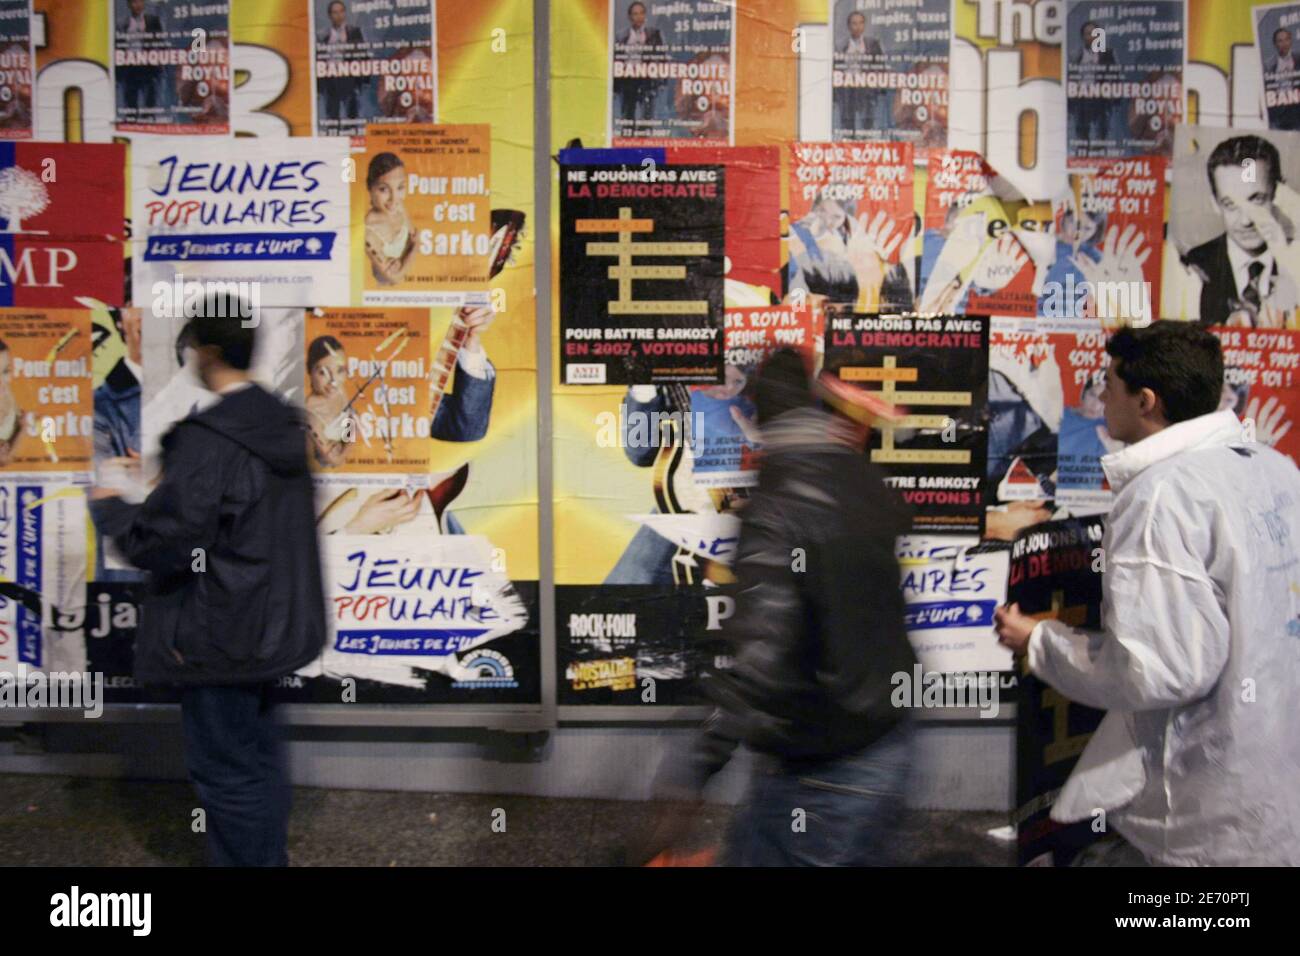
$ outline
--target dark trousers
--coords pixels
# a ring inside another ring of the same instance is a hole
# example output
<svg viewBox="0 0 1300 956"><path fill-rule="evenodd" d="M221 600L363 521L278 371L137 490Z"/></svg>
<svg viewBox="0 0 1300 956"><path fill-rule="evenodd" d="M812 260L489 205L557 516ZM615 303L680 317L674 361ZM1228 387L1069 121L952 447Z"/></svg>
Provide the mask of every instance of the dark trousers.
<svg viewBox="0 0 1300 956"><path fill-rule="evenodd" d="M615 90L619 94L622 120L635 123L639 113L642 120L652 118L652 109L658 93L658 81L639 79L615 79Z"/></svg>
<svg viewBox="0 0 1300 956"><path fill-rule="evenodd" d="M344 108L349 119L357 119L359 114L359 91L355 82L350 79L330 78L322 84L325 100L326 118L338 121Z"/></svg>
<svg viewBox="0 0 1300 956"><path fill-rule="evenodd" d="M186 764L205 813L209 864L216 866L287 866L287 831L291 796L271 700L272 684L192 687L183 690L181 698Z"/></svg>
<svg viewBox="0 0 1300 956"><path fill-rule="evenodd" d="M156 106L158 81L158 69L151 67L121 67L123 89L125 98L125 106L131 109L152 108Z"/></svg>
<svg viewBox="0 0 1300 956"><path fill-rule="evenodd" d="M798 764L768 764L756 772L748 794L733 818L722 863L732 866L893 866L897 856L894 848L903 816L914 759L914 729L906 720L863 751L834 759Z"/></svg>

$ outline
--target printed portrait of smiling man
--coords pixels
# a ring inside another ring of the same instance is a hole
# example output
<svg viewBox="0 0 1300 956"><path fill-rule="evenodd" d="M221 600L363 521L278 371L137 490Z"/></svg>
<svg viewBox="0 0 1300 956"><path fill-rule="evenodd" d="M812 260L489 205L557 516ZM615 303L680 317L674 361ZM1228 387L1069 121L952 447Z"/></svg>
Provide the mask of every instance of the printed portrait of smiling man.
<svg viewBox="0 0 1300 956"><path fill-rule="evenodd" d="M1280 158L1275 146L1259 136L1249 135L1227 138L1213 150L1206 165L1213 201L1222 219L1223 233L1189 251L1184 260L1201 278L1200 321L1208 325L1282 326L1297 306L1297 280L1276 260L1276 244L1290 245L1273 212L1274 199L1281 181ZM1260 227L1275 224L1275 231ZM1273 231L1273 244L1267 234Z"/></svg>

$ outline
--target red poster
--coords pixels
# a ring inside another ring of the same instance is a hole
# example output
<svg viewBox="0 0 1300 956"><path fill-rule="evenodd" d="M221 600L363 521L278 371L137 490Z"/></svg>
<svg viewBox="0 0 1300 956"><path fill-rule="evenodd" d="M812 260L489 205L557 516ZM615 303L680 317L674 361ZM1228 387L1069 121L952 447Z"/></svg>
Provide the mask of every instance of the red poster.
<svg viewBox="0 0 1300 956"><path fill-rule="evenodd" d="M727 193L725 254L727 261L726 277L729 291L735 282L780 294L780 153L776 147L667 147L664 157L669 164L690 163L718 164L724 166Z"/></svg>
<svg viewBox="0 0 1300 956"><path fill-rule="evenodd" d="M907 269L908 238L913 234L914 202L913 147L911 143L810 143L792 142L789 193L791 276L791 296L796 303L799 289L811 296L824 296L828 301L846 303L863 312L911 310L913 280Z"/></svg>
<svg viewBox="0 0 1300 956"><path fill-rule="evenodd" d="M117 144L0 143L0 288L0 306L39 307L78 307L85 296L110 305L124 304L124 218L125 146Z"/></svg>

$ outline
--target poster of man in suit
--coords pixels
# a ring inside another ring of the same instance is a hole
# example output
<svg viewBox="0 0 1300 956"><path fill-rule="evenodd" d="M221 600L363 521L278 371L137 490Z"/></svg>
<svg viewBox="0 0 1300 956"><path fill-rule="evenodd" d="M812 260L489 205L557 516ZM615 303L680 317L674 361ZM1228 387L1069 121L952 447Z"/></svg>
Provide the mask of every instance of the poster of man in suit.
<svg viewBox="0 0 1300 956"><path fill-rule="evenodd" d="M0 61L5 65L0 74L0 140L32 139L33 135L33 93L35 70L35 60L31 24L31 0L0 0Z"/></svg>
<svg viewBox="0 0 1300 956"><path fill-rule="evenodd" d="M610 0L610 58L609 130L611 146L662 145L689 140L693 145L726 146L732 143L732 125L734 5L706 0L687 0L671 4L647 4L641 0Z"/></svg>
<svg viewBox="0 0 1300 956"><path fill-rule="evenodd" d="M1251 131L1180 125L1177 130L1172 186L1174 193L1169 229L1172 246L1166 256L1164 279L1166 291L1162 313L1171 318L1195 319L1207 325L1294 329L1300 293L1300 245L1296 244L1295 224L1300 221L1300 197L1290 184L1300 182L1300 132Z"/></svg>
<svg viewBox="0 0 1300 956"><path fill-rule="evenodd" d="M198 4L174 3L167 0L114 0L109 23L112 74L116 106L116 129L120 132L163 134L228 134L230 127L230 4L221 2Z"/></svg>
<svg viewBox="0 0 1300 956"><path fill-rule="evenodd" d="M1139 7L1113 3L1101 4L1088 0L1066 0L1063 66L1067 104L1067 148L1070 165L1085 168L1093 160L1155 155L1169 156L1175 126L1184 116L1185 8L1183 0L1157 0Z"/></svg>
<svg viewBox="0 0 1300 956"><path fill-rule="evenodd" d="M1256 43L1262 66L1263 95L1269 128L1277 130L1300 130L1300 54L1293 49L1297 29L1300 29L1300 3L1291 3L1253 8Z"/></svg>
<svg viewBox="0 0 1300 956"><path fill-rule="evenodd" d="M374 8L378 5L337 0L312 0L312 25L315 129L318 136L345 135L358 139L364 136L367 123L428 123L436 121L436 6L434 0L416 9L402 10L400 15Z"/></svg>
<svg viewBox="0 0 1300 956"><path fill-rule="evenodd" d="M921 148L942 148L947 144L948 71L951 12L949 0L919 0L914 4L885 9L885 5L865 0L830 0L829 12L832 35L831 120L832 140L893 140L910 142Z"/></svg>

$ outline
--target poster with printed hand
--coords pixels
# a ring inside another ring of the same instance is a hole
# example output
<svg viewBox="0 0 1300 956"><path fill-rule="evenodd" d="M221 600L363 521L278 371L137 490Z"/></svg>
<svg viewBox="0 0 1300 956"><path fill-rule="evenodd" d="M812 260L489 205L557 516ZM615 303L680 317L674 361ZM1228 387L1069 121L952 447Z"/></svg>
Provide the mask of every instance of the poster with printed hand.
<svg viewBox="0 0 1300 956"><path fill-rule="evenodd" d="M802 292L810 306L822 300L850 304L861 312L909 310L913 307L914 262L908 241L914 232L913 151L911 143L792 143L790 167L790 265L788 286L792 297Z"/></svg>
<svg viewBox="0 0 1300 956"><path fill-rule="evenodd" d="M762 439L757 425L753 382L762 363L776 350L788 348L801 352L810 371L814 360L814 332L812 310L780 305L765 308L730 308L726 310L726 382L720 386L700 385L690 389L691 427L689 437L692 476L696 486L707 487L715 498L729 493L727 489L749 488L758 483L757 459Z"/></svg>
<svg viewBox="0 0 1300 956"><path fill-rule="evenodd" d="M1010 541L1018 527L1051 517L1055 508L1063 508L1073 516L1108 512L1113 496L1099 459L1124 447L1107 432L1101 397L1110 356L1105 352L1106 333L1089 322L1052 322L1041 320L995 320L990 338L988 486L990 490L987 537Z"/></svg>
<svg viewBox="0 0 1300 956"><path fill-rule="evenodd" d="M1037 314L1047 319L1097 319L1109 328L1125 324L1146 325L1154 316L1154 306L1161 301L1161 246L1163 242L1166 162L1162 157L1144 157L1130 160L1098 161L1091 170L1070 173L1068 195L1053 202L1053 248L1040 289Z"/></svg>
<svg viewBox="0 0 1300 956"><path fill-rule="evenodd" d="M973 313L1032 317L1035 313L1043 264L1051 254L1051 211L1049 203L1029 203L977 153L949 148L930 153L923 220L922 252L918 277L919 313Z"/></svg>
<svg viewBox="0 0 1300 956"><path fill-rule="evenodd" d="M1300 332L1280 329L1247 329L1218 327L1210 329L1220 340L1225 360L1225 379L1220 409L1230 409L1242 420L1246 438L1269 446L1300 463L1300 434L1292 428L1300 411Z"/></svg>

